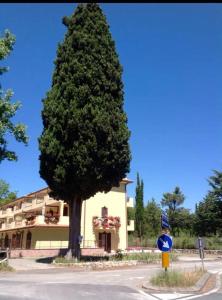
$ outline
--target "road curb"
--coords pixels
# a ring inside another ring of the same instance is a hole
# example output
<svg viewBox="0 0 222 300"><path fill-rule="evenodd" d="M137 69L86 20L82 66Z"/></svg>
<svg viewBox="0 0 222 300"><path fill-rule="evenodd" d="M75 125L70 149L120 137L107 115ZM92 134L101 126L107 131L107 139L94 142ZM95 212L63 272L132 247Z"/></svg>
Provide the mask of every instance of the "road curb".
<svg viewBox="0 0 222 300"><path fill-rule="evenodd" d="M160 293L165 292L170 292L189 293L196 293L201 292L206 285L209 281L210 279L212 280L215 276L215 274L207 273L205 273L197 282L194 286L186 288L182 288L176 287L173 288L169 287L156 287L150 284L150 282L146 282L142 284L142 288L146 290L147 291ZM215 287L217 282L215 282L214 285L214 287L210 289L210 290L214 288Z"/></svg>

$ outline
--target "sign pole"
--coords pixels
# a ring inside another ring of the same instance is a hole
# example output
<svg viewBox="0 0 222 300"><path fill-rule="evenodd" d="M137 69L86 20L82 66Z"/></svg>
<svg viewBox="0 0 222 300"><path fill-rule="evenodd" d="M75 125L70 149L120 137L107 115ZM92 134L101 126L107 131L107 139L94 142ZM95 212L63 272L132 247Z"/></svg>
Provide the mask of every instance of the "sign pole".
<svg viewBox="0 0 222 300"><path fill-rule="evenodd" d="M202 264L202 271L204 271L204 260L203 262L204 257L203 242L201 237L198 237L198 240L199 252Z"/></svg>
<svg viewBox="0 0 222 300"><path fill-rule="evenodd" d="M162 252L162 267L165 268L165 272L167 272L167 268L169 267L169 252Z"/></svg>
<svg viewBox="0 0 222 300"><path fill-rule="evenodd" d="M162 268L166 269L165 270L165 274L167 274L167 271L169 267L169 261L170 263L169 254L170 249L171 251L172 245L173 244L172 237L168 234L170 234L169 227L170 229L168 218L166 214L162 211L161 217L161 221L162 235L160 236L159 237L157 241L157 245L159 249L162 253Z"/></svg>

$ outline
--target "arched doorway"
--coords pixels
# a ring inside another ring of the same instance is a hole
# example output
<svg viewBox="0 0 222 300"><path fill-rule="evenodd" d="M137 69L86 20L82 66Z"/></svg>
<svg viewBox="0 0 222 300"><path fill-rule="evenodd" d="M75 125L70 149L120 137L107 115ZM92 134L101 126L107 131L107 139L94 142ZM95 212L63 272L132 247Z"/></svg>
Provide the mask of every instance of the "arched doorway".
<svg viewBox="0 0 222 300"><path fill-rule="evenodd" d="M28 230L26 237L26 249L31 249L31 245L32 233L29 231Z"/></svg>
<svg viewBox="0 0 222 300"><path fill-rule="evenodd" d="M109 253L111 252L111 233L109 232L102 232L104 233L99 233L99 246L100 248L104 248L105 251Z"/></svg>
<svg viewBox="0 0 222 300"><path fill-rule="evenodd" d="M22 232L18 231L18 232L12 234L11 248L14 249L19 249L21 248L22 240Z"/></svg>

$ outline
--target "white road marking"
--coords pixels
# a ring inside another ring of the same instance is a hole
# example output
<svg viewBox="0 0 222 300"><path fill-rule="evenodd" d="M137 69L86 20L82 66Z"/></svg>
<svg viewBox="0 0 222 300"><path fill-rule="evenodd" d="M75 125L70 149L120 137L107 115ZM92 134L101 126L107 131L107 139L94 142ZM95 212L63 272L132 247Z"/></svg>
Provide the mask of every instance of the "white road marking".
<svg viewBox="0 0 222 300"><path fill-rule="evenodd" d="M193 294L188 294L172 293L163 294L157 293L159 294L151 294L155 297L162 300L168 300L179 299L183 297L190 296Z"/></svg>
<svg viewBox="0 0 222 300"><path fill-rule="evenodd" d="M157 298L152 296L153 295L148 294L141 290L138 290L139 293L145 296L147 300L157 300Z"/></svg>
<svg viewBox="0 0 222 300"><path fill-rule="evenodd" d="M131 278L126 278L126 280L130 280L139 279L144 279L146 277L129 277Z"/></svg>

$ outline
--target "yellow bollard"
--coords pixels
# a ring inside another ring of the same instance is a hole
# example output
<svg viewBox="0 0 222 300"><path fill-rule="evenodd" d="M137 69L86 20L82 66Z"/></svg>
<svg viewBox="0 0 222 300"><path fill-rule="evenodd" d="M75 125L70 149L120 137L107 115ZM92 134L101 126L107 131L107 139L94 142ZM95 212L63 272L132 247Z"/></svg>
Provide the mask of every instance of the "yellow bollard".
<svg viewBox="0 0 222 300"><path fill-rule="evenodd" d="M166 269L165 270L169 267L169 252L162 252L162 267Z"/></svg>

